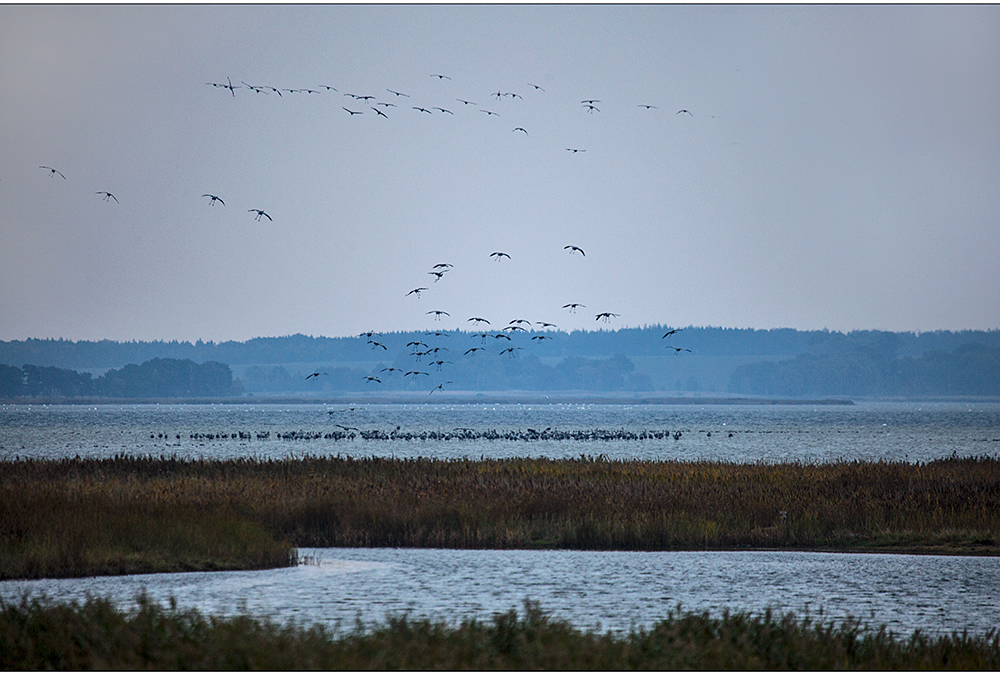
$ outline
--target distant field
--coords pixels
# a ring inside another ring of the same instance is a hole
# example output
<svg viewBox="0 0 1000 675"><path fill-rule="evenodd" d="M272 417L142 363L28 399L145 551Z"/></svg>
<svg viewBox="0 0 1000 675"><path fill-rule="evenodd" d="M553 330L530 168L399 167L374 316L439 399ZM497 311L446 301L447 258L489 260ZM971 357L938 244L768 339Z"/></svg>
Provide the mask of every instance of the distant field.
<svg viewBox="0 0 1000 675"><path fill-rule="evenodd" d="M295 564L294 547L558 548L600 550L800 549L1000 555L1000 459L947 459L924 464L854 462L824 465L622 461L583 456L574 460L529 459L459 460L364 458L313 458L268 461L251 459L220 461L120 457L106 460L17 461L0 464L0 579L205 569L251 569Z"/></svg>

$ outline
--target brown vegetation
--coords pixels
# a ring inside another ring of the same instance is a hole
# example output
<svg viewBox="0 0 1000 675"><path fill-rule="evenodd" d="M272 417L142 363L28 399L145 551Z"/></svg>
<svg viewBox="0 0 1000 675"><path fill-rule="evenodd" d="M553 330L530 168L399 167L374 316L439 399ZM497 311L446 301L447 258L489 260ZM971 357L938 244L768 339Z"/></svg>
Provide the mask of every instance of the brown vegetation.
<svg viewBox="0 0 1000 675"><path fill-rule="evenodd" d="M771 548L902 551L1000 554L1000 461L990 458L950 459L921 464L894 462L854 462L818 465L624 461L603 458L463 460L313 457L300 459L216 461L119 457L107 460L20 461L0 463L0 578L186 569L268 567L294 562L293 546L501 548L549 548L643 550Z"/></svg>

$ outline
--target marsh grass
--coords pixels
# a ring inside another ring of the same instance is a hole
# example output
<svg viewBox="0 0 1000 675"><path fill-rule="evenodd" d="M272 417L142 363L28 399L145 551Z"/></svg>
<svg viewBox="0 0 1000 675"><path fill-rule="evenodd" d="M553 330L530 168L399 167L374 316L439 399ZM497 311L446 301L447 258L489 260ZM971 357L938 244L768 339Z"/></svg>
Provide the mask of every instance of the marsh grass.
<svg viewBox="0 0 1000 675"><path fill-rule="evenodd" d="M923 464L894 462L811 464L732 464L716 462L660 462L611 460L603 457L464 460L317 457L283 460L240 459L223 461L120 457L109 459L30 460L0 463L0 578L200 569L242 569L293 564L296 546L495 548L556 548L602 550L648 550L772 548L1000 554L1000 461L992 458L947 459Z"/></svg>
<svg viewBox="0 0 1000 675"><path fill-rule="evenodd" d="M281 624L244 615L228 618L206 617L196 611L162 607L140 595L135 610L120 611L105 599L90 599L84 603L58 604L26 597L16 603L0 602L0 668L32 670L244 669L281 670L330 669L346 670L447 669L509 670L656 669L660 670L803 669L917 670L926 669L996 670L1000 665L1000 634L993 630L979 637L959 633L931 638L918 632L907 638L897 637L883 627L875 631L851 619L838 624L774 615L724 614L720 617L674 610L653 626L624 634L583 631L545 614L537 605L526 601L522 612L497 613L488 621L469 619L458 624L397 616L372 626L357 625L350 631L330 631L319 625Z"/></svg>

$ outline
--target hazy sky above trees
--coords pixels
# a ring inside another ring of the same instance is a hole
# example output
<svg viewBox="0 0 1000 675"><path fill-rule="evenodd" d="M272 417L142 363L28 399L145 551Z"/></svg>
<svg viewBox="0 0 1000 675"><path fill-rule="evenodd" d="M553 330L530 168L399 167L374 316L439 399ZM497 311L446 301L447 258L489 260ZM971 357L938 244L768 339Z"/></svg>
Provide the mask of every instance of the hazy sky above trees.
<svg viewBox="0 0 1000 675"><path fill-rule="evenodd" d="M913 330L1000 328L1000 6L432 5L238 6L0 6L0 338L223 340L298 333L335 336L377 331L471 328L468 317L485 317L496 330L516 318L550 322L565 330L648 325ZM453 265L437 283L429 273L439 262ZM243 83L316 93L248 89ZM618 314L607 324L594 319L601 311Z"/></svg>

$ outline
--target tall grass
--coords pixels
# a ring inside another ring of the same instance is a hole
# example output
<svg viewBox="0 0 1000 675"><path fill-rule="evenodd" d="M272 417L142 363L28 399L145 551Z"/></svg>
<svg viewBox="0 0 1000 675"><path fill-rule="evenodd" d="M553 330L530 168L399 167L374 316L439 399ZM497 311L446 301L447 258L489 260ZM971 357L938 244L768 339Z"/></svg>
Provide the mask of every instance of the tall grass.
<svg viewBox="0 0 1000 675"><path fill-rule="evenodd" d="M349 632L329 631L318 625L280 624L247 616L228 618L206 617L196 611L162 607L141 596L136 609L125 613L103 599L91 599L84 603L56 604L24 597L19 603L0 602L0 668L33 670L242 669L285 670L323 669L356 670L422 669L607 670L640 669L676 670L787 669L834 670L944 669L983 670L1000 668L1000 634L995 629L980 637L961 634L929 637L917 632L905 639L883 629L871 630L854 621L820 623L790 615L725 614L721 617L675 611L650 628L624 634L584 632L545 613L528 601L520 615L515 611L495 614L490 621L465 620L458 624L395 616L369 628L358 624Z"/></svg>
<svg viewBox="0 0 1000 675"><path fill-rule="evenodd" d="M362 546L484 548L548 548L647 550L743 548L807 548L999 554L1000 544L1000 461L990 458L950 459L921 464L894 462L852 462L816 465L627 461L602 458L462 460L314 457L291 460L248 459L220 461L119 457L111 459L30 460L0 463L0 577L141 571L161 559L178 568L273 566L292 561L291 546Z"/></svg>

